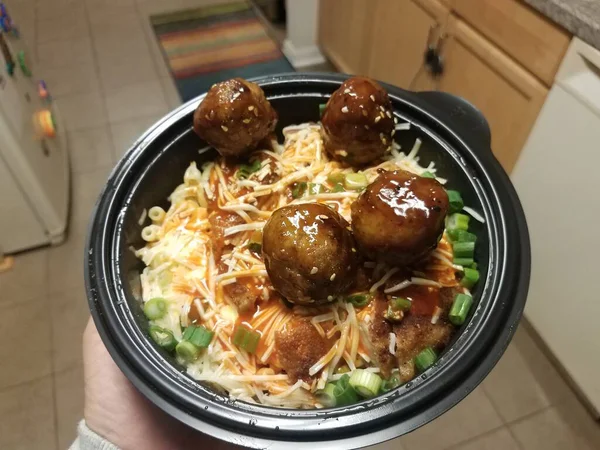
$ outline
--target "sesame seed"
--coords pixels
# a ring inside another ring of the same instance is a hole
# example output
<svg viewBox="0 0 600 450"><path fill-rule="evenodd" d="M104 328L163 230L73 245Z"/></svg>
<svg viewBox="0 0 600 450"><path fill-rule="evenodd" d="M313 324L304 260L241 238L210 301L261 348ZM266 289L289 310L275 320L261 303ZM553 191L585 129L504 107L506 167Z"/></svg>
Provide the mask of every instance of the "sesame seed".
<svg viewBox="0 0 600 450"><path fill-rule="evenodd" d="M358 251L354 248L351 248L352 252L355 253Z"/></svg>
<svg viewBox="0 0 600 450"><path fill-rule="evenodd" d="M376 123L377 123L381 120L381 116L377 116L374 121Z"/></svg>
<svg viewBox="0 0 600 450"><path fill-rule="evenodd" d="M385 112L385 108L381 105L380 104L379 109L383 112Z"/></svg>
<svg viewBox="0 0 600 450"><path fill-rule="evenodd" d="M365 116L365 118L368 114L367 111L363 109L362 112L363 116Z"/></svg>
<svg viewBox="0 0 600 450"><path fill-rule="evenodd" d="M386 114L388 118L392 118L392 115L390 111L388 111L390 110L386 111Z"/></svg>
<svg viewBox="0 0 600 450"><path fill-rule="evenodd" d="M259 113L257 109L254 109L253 111L255 116L258 117L259 115Z"/></svg>
<svg viewBox="0 0 600 450"><path fill-rule="evenodd" d="M346 94L350 93L350 89L345 89L344 92Z"/></svg>
<svg viewBox="0 0 600 450"><path fill-rule="evenodd" d="M374 101L375 101L375 99L374 95L371 94L370 97L371 100Z"/></svg>
<svg viewBox="0 0 600 450"><path fill-rule="evenodd" d="M250 111L254 110L254 106L253 105L249 105L251 106L248 106L248 110Z"/></svg>
<svg viewBox="0 0 600 450"><path fill-rule="evenodd" d="M328 219L329 217L325 215L317 215L317 218L323 220Z"/></svg>
<svg viewBox="0 0 600 450"><path fill-rule="evenodd" d="M394 136L396 132L396 131L394 128L391 133L391 136Z"/></svg>
<svg viewBox="0 0 600 450"><path fill-rule="evenodd" d="M331 275L330 280L330 281L334 281L336 277L336 274L335 273Z"/></svg>
<svg viewBox="0 0 600 450"><path fill-rule="evenodd" d="M397 124L398 123L398 119L394 117L394 123Z"/></svg>
<svg viewBox="0 0 600 450"><path fill-rule="evenodd" d="M313 267L311 270L310 274L316 274L318 272L318 268L317 267Z"/></svg>
<svg viewBox="0 0 600 450"><path fill-rule="evenodd" d="M371 128L369 126L365 124L365 126L364 124L365 129L369 130Z"/></svg>
<svg viewBox="0 0 600 450"><path fill-rule="evenodd" d="M327 298L328 301L331 301L335 298L333 296L329 295Z"/></svg>
<svg viewBox="0 0 600 450"><path fill-rule="evenodd" d="M251 121L251 119L243 119L243 123L245 124L249 124Z"/></svg>
<svg viewBox="0 0 600 450"><path fill-rule="evenodd" d="M210 118L208 114L206 114L205 117L207 120L210 120Z"/></svg>
<svg viewBox="0 0 600 450"><path fill-rule="evenodd" d="M222 130L225 132L229 131L228 130L228 127L224 125L221 125Z"/></svg>
<svg viewBox="0 0 600 450"><path fill-rule="evenodd" d="M343 108L341 109L342 113L348 113L349 111L348 107L347 106L343 106L345 107L341 107Z"/></svg>
<svg viewBox="0 0 600 450"><path fill-rule="evenodd" d="M345 157L348 155L347 151L343 150L339 150L335 151L335 154L340 156Z"/></svg>

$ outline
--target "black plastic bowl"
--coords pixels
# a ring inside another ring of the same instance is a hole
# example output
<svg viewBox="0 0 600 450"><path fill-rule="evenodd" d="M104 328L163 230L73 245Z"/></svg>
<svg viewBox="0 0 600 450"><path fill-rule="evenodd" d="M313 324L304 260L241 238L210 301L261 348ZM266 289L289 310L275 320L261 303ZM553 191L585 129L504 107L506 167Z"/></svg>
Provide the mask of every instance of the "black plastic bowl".
<svg viewBox="0 0 600 450"><path fill-rule="evenodd" d="M481 382L500 358L514 333L524 307L530 275L530 246L525 218L513 186L490 150L490 134L486 121L476 109L461 99L442 93L413 93L387 85L397 119L412 123L410 131L397 132L396 138L406 151L418 136L423 142L419 155L423 166L434 160L440 176L448 179L448 187L459 190L467 204L483 214L486 224L474 223L479 237L477 255L482 277L474 292L476 303L468 320L435 365L413 381L383 396L346 407L322 410L296 410L272 408L230 400L188 377L174 359L155 345L147 336L147 322L141 311L139 273L143 267L130 250L143 246L139 221L144 209L157 205L168 206L166 198L182 180L183 173L191 161L201 163L215 156L192 131L192 115L202 96L178 108L153 126L138 140L114 169L98 201L89 231L85 260L85 275L91 313L106 346L120 368L139 390L165 412L196 429L224 440L254 448L282 448L293 443L295 448L355 448L378 443L407 433L439 416L460 401ZM286 125L319 120L319 108L346 77L339 75L309 74L289 74L256 79L279 114L278 133Z"/></svg>

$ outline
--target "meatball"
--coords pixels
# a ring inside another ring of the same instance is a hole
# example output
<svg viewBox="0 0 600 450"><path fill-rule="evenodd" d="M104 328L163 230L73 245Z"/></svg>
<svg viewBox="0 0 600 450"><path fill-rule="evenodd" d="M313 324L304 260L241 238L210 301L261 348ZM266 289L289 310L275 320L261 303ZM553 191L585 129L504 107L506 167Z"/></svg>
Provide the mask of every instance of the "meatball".
<svg viewBox="0 0 600 450"><path fill-rule="evenodd" d="M333 93L327 104L322 117L322 133L325 149L334 159L356 166L364 165L381 158L391 148L392 136L395 127L393 118L391 102L386 91L376 81L362 77L354 77L345 81L338 90Z"/></svg>
<svg viewBox="0 0 600 450"><path fill-rule="evenodd" d="M357 251L348 223L335 211L325 205L317 203L309 203L283 207L275 211L265 225L263 231L263 257L268 274L275 289L289 301L298 304L321 304L331 301L337 296L345 292L353 283L357 267Z"/></svg>
<svg viewBox="0 0 600 450"><path fill-rule="evenodd" d="M193 123L194 131L210 145L216 148L221 155L234 157L242 155L257 147L261 140L267 137L274 130L277 120L277 114L258 85L240 78L236 78L213 85L194 113Z"/></svg>
<svg viewBox="0 0 600 450"><path fill-rule="evenodd" d="M355 238L362 251L372 259L394 265L401 266L416 262L436 247L443 233L444 227L444 220L448 210L448 195L442 186L434 179L421 177L403 170L398 170L383 173L367 188L351 206L352 225Z"/></svg>

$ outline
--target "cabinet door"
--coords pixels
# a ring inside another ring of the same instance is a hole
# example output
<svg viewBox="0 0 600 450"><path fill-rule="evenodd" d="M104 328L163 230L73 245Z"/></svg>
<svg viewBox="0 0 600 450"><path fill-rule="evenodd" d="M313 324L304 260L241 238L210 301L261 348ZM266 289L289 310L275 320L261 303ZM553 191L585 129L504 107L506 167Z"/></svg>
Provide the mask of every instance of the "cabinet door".
<svg viewBox="0 0 600 450"><path fill-rule="evenodd" d="M380 0L321 0L319 14L319 43L321 48L338 70L351 74L363 74L367 71L365 66L367 53L371 47L369 41L370 29L373 22L372 17L372 10Z"/></svg>
<svg viewBox="0 0 600 450"><path fill-rule="evenodd" d="M446 69L440 80L439 89L463 97L480 109L490 124L492 135L492 150L506 171L510 173L533 125L547 94L547 89L532 75L460 19L451 18L447 29L448 35L443 54Z"/></svg>
<svg viewBox="0 0 600 450"><path fill-rule="evenodd" d="M379 0L374 11L372 20L375 24L371 31L371 46L369 53L368 75L385 82L407 89L417 90L430 89L431 79L428 72L423 65L427 42L431 32L434 39L442 33L449 13L448 9L435 0Z"/></svg>

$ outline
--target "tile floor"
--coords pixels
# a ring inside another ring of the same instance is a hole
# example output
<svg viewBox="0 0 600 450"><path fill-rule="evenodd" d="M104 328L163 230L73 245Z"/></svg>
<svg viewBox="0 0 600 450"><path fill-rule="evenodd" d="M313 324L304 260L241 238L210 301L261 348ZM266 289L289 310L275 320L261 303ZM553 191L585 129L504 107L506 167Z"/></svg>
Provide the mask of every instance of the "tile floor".
<svg viewBox="0 0 600 450"><path fill-rule="evenodd" d="M197 5L209 0L8 0L7 4L54 96L62 109L72 150L73 182L73 205L70 236L63 246L34 251L18 256L13 271L0 275L0 360L4 362L0 375L0 450L66 449L74 437L76 423L82 417L83 397L81 337L88 315L84 294L81 260L86 223L95 199L111 168L137 136L180 101L147 19L149 14ZM502 360L482 385L449 413L409 435L376 448L406 450L527 450L600 449L600 427L590 417L532 339L523 325ZM35 339L21 339L24 324L27 330L35 330Z"/></svg>

